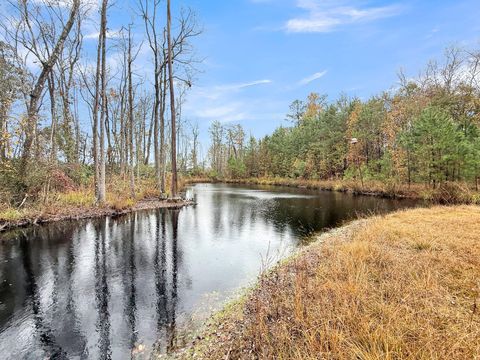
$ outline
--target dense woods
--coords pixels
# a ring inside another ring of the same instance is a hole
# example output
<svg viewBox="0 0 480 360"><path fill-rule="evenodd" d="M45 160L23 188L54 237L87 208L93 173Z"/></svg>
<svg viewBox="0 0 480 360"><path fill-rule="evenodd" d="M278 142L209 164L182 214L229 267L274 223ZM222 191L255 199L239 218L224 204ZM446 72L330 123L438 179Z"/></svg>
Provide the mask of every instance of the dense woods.
<svg viewBox="0 0 480 360"><path fill-rule="evenodd" d="M133 4L132 12L140 15L114 33L109 27L109 13L118 5L107 0L97 3L74 0L66 2L54 0L12 0L5 4L6 14L2 16L0 40L0 200L2 207L21 208L27 204L56 202L61 193L81 189L77 203L93 201L97 204L105 204L121 197L135 199L151 195L176 197L176 175L177 151L180 168L185 169L198 149L191 149L190 142L183 139L192 126L181 117L181 109L186 93L191 86L197 63L192 40L201 33L194 12L189 9L181 9L178 14L171 15L170 1L141 0ZM137 56L142 49L149 54L152 74L138 73Z"/></svg>
<svg viewBox="0 0 480 360"><path fill-rule="evenodd" d="M276 129L274 133L261 139L248 138L240 125L225 125L215 121L210 128L211 140L210 156L213 176L238 178L261 177L299 178L316 180L345 179L354 179L363 185L365 181L375 180L390 184L422 184L433 189L446 182L465 182L478 190L480 173L480 56L478 52L453 47L447 49L442 61L431 61L417 78L408 78L400 71L398 86L368 99L351 98L345 95L334 101L329 100L326 95L311 93L305 101L297 100L292 103L287 118L290 124Z"/></svg>

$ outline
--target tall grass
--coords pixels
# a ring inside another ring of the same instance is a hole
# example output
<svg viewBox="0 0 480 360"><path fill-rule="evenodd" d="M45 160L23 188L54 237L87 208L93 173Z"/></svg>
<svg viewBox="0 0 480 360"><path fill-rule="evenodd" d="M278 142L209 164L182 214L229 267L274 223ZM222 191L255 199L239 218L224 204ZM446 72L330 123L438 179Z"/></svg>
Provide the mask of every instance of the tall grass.
<svg viewBox="0 0 480 360"><path fill-rule="evenodd" d="M464 206L409 210L364 221L359 224L323 237L323 244L314 244L300 255L261 278L258 286L236 316L227 316L188 354L192 357L206 359L408 359L480 359L480 207Z"/></svg>

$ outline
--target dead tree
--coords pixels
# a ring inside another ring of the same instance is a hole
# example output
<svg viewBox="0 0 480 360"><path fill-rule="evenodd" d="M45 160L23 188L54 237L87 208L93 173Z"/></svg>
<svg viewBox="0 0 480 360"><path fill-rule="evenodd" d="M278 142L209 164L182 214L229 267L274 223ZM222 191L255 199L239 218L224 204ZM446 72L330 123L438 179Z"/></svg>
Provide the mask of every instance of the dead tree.
<svg viewBox="0 0 480 360"><path fill-rule="evenodd" d="M95 98L93 108L93 155L95 167L95 187L96 199L98 203L104 203L106 200L105 150L105 124L106 102L106 64L105 60L106 52L106 32L107 20L106 13L108 5L108 0L103 0L101 8L101 19L98 43L97 48L97 58L95 82ZM100 122L97 116L100 109ZM100 133L98 133L98 125L100 125Z"/></svg>
<svg viewBox="0 0 480 360"><path fill-rule="evenodd" d="M131 28L129 25L128 32L128 57L127 61L128 65L128 106L129 124L128 128L129 140L129 155L130 167L129 171L130 179L130 190L132 199L136 198L135 197L135 185L134 162L134 153L133 149L134 137L134 119L133 110L134 106L133 101L133 95L132 72L132 64L134 60L132 56L132 45Z"/></svg>
<svg viewBox="0 0 480 360"><path fill-rule="evenodd" d="M171 31L171 4L170 0L167 0L167 25L168 59L169 84L170 88L170 101L171 123L171 168L172 172L171 181L171 197L175 198L177 194L177 166L176 153L177 149L176 144L176 121L175 98L174 84L173 73L173 60L172 58L173 54L172 50Z"/></svg>

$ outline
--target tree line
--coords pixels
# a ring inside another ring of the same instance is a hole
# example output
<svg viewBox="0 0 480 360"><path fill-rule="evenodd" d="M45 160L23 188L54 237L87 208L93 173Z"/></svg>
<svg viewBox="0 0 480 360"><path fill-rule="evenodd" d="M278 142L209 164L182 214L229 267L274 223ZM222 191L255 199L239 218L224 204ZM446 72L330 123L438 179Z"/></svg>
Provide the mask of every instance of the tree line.
<svg viewBox="0 0 480 360"><path fill-rule="evenodd" d="M195 14L191 9L181 9L177 15L172 17L170 0L138 0L132 7L133 19L114 33L109 27L109 13L118 5L108 0L103 0L98 4L76 0L7 0L0 28L0 190L1 203L20 204L31 199L47 199L49 193L59 187L68 188L69 183L89 185L92 177L97 204L105 203L108 179L118 177L129 182L130 197L136 197L136 182L143 178L156 178L158 195L175 197L177 193L177 167L186 168L191 161L198 161L198 126L189 124L182 118L181 108L196 71L197 58L192 40L202 33ZM149 54L152 74L136 74L135 62L141 49ZM86 40L96 39L96 56L89 55ZM195 133L195 150L190 141L185 140L186 134ZM86 34L93 24L98 34Z"/></svg>
<svg viewBox="0 0 480 360"><path fill-rule="evenodd" d="M329 101L327 96L311 93L305 101L297 100L292 103L287 118L290 124L276 129L272 134L259 139L250 136L247 142L241 125L225 125L215 121L210 127L211 143L209 154L211 165L211 176L239 178L256 177L277 177L311 179L355 179L359 181L378 180L383 182L404 184L421 183L433 188L444 182L468 182L478 190L480 173L480 52L450 46L441 61L431 61L416 78L408 78L400 70L398 86L364 100L343 95L334 101Z"/></svg>

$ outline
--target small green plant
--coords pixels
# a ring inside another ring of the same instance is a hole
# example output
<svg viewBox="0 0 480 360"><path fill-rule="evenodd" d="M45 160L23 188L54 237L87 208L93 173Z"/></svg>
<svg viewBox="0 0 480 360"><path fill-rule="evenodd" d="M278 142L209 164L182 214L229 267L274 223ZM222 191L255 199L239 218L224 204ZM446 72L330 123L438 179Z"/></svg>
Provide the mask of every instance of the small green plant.
<svg viewBox="0 0 480 360"><path fill-rule="evenodd" d="M472 194L471 199L472 204L479 204L480 206L480 193L474 193L476 194Z"/></svg>
<svg viewBox="0 0 480 360"><path fill-rule="evenodd" d="M66 193L61 193L58 195L58 199L61 204L80 207L93 206L95 202L93 195L89 192L85 191L82 191L73 191Z"/></svg>
<svg viewBox="0 0 480 360"><path fill-rule="evenodd" d="M0 212L0 221L10 222L19 220L24 216L23 211L11 208L10 208Z"/></svg>

